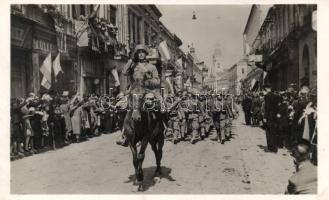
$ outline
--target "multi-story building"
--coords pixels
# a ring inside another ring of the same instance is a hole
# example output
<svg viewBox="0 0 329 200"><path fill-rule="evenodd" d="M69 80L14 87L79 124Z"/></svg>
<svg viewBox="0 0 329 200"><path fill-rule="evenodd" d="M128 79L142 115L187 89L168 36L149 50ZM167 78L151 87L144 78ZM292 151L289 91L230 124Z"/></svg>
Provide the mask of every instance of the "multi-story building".
<svg viewBox="0 0 329 200"><path fill-rule="evenodd" d="M250 17L256 15L257 11L260 6L253 5L251 11L244 34L248 44L252 43L249 54L254 54L261 55L262 59L256 62L257 66L268 73L264 81L271 84L277 90L285 90L289 84L293 83L299 86L303 84L309 85L311 88L316 87L317 73L317 50L316 33L312 28L312 13L317 9L316 5L306 4L301 5L297 4L285 5L271 5L262 16L265 16L264 20L260 22L261 26L257 28L251 26L257 17L254 18Z"/></svg>
<svg viewBox="0 0 329 200"><path fill-rule="evenodd" d="M230 75L229 82L229 91L231 94L240 95L242 91L242 86L241 84L244 79L246 79L248 72L249 74L250 68L247 63L246 60L242 59L237 63L235 64L227 70Z"/></svg>
<svg viewBox="0 0 329 200"><path fill-rule="evenodd" d="M177 64L176 60L183 55L179 47L183 43L177 36L169 31L159 20L162 15L155 5L130 5L126 4L116 5L108 5L104 4L98 5L83 4L79 5L67 5L12 5L11 10L11 48L12 54L11 64L12 84L11 91L12 97L25 96L29 92L41 93L47 90L40 85L42 77L40 66L50 51L52 60L60 53L60 62L63 72L52 82L50 90L61 92L67 89L72 94L78 92L82 95L93 93L102 94L109 93L111 88L123 90L127 89L127 77L123 76L122 70L135 46L140 43L150 47L156 47L161 41L166 40L172 57L165 67L160 69L160 73L164 74L169 70L173 71L172 76L182 76L184 64Z"/></svg>
<svg viewBox="0 0 329 200"><path fill-rule="evenodd" d="M41 85L42 74L40 72L40 65L50 52L53 61L60 52L61 66L64 73L56 77L57 81L52 81L50 90L70 90L75 93L76 87L76 82L77 78L75 68L77 64L77 57L76 40L74 26L74 22L72 19L72 7L68 5L55 6L51 5L29 5L12 5L11 8L11 97L25 97L28 92L41 93L47 91Z"/></svg>

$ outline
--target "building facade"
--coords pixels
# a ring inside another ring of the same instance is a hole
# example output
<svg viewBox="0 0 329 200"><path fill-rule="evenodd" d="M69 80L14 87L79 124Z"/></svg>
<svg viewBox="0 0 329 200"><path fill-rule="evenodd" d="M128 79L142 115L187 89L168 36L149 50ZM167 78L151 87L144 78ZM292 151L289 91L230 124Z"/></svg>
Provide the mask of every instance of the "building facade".
<svg viewBox="0 0 329 200"><path fill-rule="evenodd" d="M267 11L266 16L262 22L256 37L250 50L249 55L252 54L261 55L261 61L255 63L257 67L263 69L267 74L264 81L272 85L275 90L285 90L289 84L295 84L300 87L303 85L308 85L312 88L316 87L317 73L317 50L317 38L316 32L312 28L312 13L317 10L317 5L305 4L301 5L295 4L289 5L272 5ZM249 18L247 23L246 30L252 29L249 25L253 19ZM255 35L245 31L247 40L252 37L247 35ZM251 13L255 12L254 5Z"/></svg>
<svg viewBox="0 0 329 200"><path fill-rule="evenodd" d="M50 5L29 5L12 5L11 8L11 97L25 97L29 92L40 93L48 91L41 86L42 75L40 72L40 65L50 52L52 61L60 53L60 61L62 69L64 73L53 79L50 90L52 91L65 90L75 92L77 88L75 68L77 64L77 53L74 23L72 19L71 7L66 5L58 7Z"/></svg>
<svg viewBox="0 0 329 200"><path fill-rule="evenodd" d="M162 15L155 5L130 5L126 4L116 5L92 5L88 4L74 5L64 4L66 5L12 5L11 10L11 97L25 97L28 92L41 93L50 91L41 86L42 75L40 71L40 66L50 52L53 61L60 52L60 64L64 73L53 79L50 90L58 92L68 91L72 94L79 93L83 95L94 93L99 95L109 94L111 89L125 90L128 84L127 77L123 76L122 69L129 59L134 48L138 43L154 48L162 41L166 39L172 58L160 72L164 74L172 69L172 81L180 80L179 86L183 84L183 63L175 61L183 56L179 47L183 43L177 36L169 31L159 20Z"/></svg>

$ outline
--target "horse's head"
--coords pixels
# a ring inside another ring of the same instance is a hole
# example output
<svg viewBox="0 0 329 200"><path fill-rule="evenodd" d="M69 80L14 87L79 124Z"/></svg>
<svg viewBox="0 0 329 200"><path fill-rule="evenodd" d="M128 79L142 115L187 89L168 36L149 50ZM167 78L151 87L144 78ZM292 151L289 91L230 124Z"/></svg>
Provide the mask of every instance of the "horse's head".
<svg viewBox="0 0 329 200"><path fill-rule="evenodd" d="M142 109L144 111L156 111L160 110L158 108L158 101L155 96L154 93L148 93L144 96L143 100Z"/></svg>

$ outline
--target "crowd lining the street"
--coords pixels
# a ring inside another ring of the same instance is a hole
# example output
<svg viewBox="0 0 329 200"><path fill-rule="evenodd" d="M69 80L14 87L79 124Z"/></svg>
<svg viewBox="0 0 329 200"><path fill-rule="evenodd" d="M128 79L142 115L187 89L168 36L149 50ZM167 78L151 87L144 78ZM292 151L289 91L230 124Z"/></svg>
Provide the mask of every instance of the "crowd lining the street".
<svg viewBox="0 0 329 200"><path fill-rule="evenodd" d="M295 173L289 178L286 194L317 194L317 104L317 93L316 88L310 90L307 84L303 84L300 90L297 92L295 84L290 84L287 90L279 92L272 90L270 85L265 85L264 90L259 92L246 92L241 98L242 105L245 116L245 121L246 125L259 126L265 129L267 145L266 152L278 153L278 148L287 148L294 160L295 169Z"/></svg>
<svg viewBox="0 0 329 200"><path fill-rule="evenodd" d="M82 98L77 95L69 97L68 92L64 91L62 95L51 93L45 93L40 97L31 92L26 99L20 98L15 98L11 99L11 157L20 157L63 147L72 143L77 143L102 134L111 133L115 131L122 130L124 120L128 106L127 97L122 92L114 96L106 96L100 97L96 95L89 95ZM165 112L163 121L166 128L164 133L167 139L172 140L175 144L189 137L192 144L208 136L213 128L218 132L216 139L218 142L223 143L231 138L231 130L232 120L238 114L232 95L215 94L214 91L207 94L199 94L195 91L182 90L175 95L168 95L165 99L164 104Z"/></svg>
<svg viewBox="0 0 329 200"><path fill-rule="evenodd" d="M119 94L116 99L113 97L104 98L100 101L101 97L94 95L89 95L82 98L77 95L70 97L66 90L62 95L54 94L56 93L44 94L40 97L31 92L26 99L20 98L11 99L11 156L15 157L20 157L46 151L50 149L54 149L63 147L72 143L80 142L99 135L103 133L110 133L120 129L122 120L120 117L122 117L120 110L122 103L121 99L123 95Z"/></svg>

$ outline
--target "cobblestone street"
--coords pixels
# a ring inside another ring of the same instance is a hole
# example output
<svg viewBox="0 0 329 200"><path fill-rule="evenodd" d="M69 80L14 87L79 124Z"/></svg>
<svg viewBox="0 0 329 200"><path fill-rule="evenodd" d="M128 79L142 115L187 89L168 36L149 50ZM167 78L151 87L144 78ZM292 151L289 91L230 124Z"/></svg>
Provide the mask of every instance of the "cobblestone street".
<svg viewBox="0 0 329 200"><path fill-rule="evenodd" d="M233 122L233 139L223 145L208 138L193 145L188 142L181 142L175 145L169 141L165 142L162 164L164 173L162 179L154 179L153 175L155 168L155 158L149 145L143 167L145 177L146 193L163 194L247 194L251 193L258 194L282 194L286 187L287 181L293 170L293 161L286 149L280 149L277 154L267 153L263 149L266 144L265 135L262 129L244 125L243 116ZM86 142L76 144L54 151L47 152L11 162L11 193L16 194L128 194L136 193L136 188L133 184L134 174L130 149L116 145L115 141L119 133L107 134L94 138Z"/></svg>

